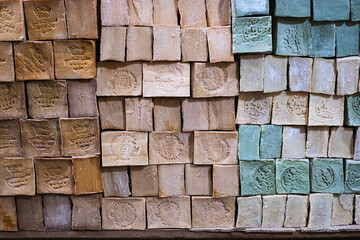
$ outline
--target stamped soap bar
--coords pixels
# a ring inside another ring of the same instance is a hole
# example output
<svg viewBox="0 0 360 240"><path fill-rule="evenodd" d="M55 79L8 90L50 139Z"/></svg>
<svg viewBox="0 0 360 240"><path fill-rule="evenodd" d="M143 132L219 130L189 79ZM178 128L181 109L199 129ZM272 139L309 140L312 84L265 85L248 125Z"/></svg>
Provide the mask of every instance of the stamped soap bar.
<svg viewBox="0 0 360 240"><path fill-rule="evenodd" d="M343 159L327 159L315 158L310 162L310 166L311 174L310 172L311 182L311 192L321 192L328 193L341 194L344 192L344 188Z"/></svg>
<svg viewBox="0 0 360 240"><path fill-rule="evenodd" d="M1 158L6 157L20 157L23 155L23 151L21 142L21 138L19 121L17 120L1 120L0 123L0 156Z"/></svg>
<svg viewBox="0 0 360 240"><path fill-rule="evenodd" d="M1 98L0 105L0 119L18 119L27 117L26 105L25 101L25 88L23 82L16 82L12 83L0 83L0 100Z"/></svg>
<svg viewBox="0 0 360 240"><path fill-rule="evenodd" d="M13 46L11 42L0 42L0 82L14 82L15 80L14 64L13 51Z"/></svg>
<svg viewBox="0 0 360 240"><path fill-rule="evenodd" d="M360 177L360 161L352 160L346 160L345 163L345 193L359 193L360 191L360 181L358 180Z"/></svg>
<svg viewBox="0 0 360 240"><path fill-rule="evenodd" d="M23 5L22 0L6 0L0 2L0 15L2 16L0 21L2 26L0 30L0 41L24 41L26 38L25 28L24 17Z"/></svg>
<svg viewBox="0 0 360 240"><path fill-rule="evenodd" d="M289 193L298 194L309 194L310 190L309 167L309 159L276 159L276 192L279 194Z"/></svg>

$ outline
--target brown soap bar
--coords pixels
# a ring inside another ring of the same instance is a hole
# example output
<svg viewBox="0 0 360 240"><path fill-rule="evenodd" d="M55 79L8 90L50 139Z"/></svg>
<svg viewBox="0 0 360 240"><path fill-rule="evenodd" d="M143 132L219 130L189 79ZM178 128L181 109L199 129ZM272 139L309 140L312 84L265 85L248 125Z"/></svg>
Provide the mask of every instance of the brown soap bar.
<svg viewBox="0 0 360 240"><path fill-rule="evenodd" d="M0 83L0 119L12 119L27 118L26 108L25 97L25 92L24 83L20 82L15 82L13 83Z"/></svg>
<svg viewBox="0 0 360 240"><path fill-rule="evenodd" d="M25 30L24 17L22 0L2 0L0 3L0 14L2 17L0 32L0 41L25 41Z"/></svg>
<svg viewBox="0 0 360 240"><path fill-rule="evenodd" d="M205 0L179 0L178 7L179 7L180 17L180 24L182 28L202 28L207 27L206 15L206 11Z"/></svg>
<svg viewBox="0 0 360 240"><path fill-rule="evenodd" d="M101 25L104 26L120 26L129 25L129 16L128 1L126 0L108 0L104 1L104 0L100 2L101 18Z"/></svg>
<svg viewBox="0 0 360 240"><path fill-rule="evenodd" d="M80 38L89 39L98 39L97 16L97 6L98 0L77 1L69 0L65 0L67 26L67 29L69 38L73 38L76 39Z"/></svg>
<svg viewBox="0 0 360 240"><path fill-rule="evenodd" d="M131 195L130 188L130 181L127 167L107 167L101 169L104 194L105 197L128 197Z"/></svg>
<svg viewBox="0 0 360 240"><path fill-rule="evenodd" d="M178 164L180 165L158 165L159 185L159 197L163 197L180 196L185 195L184 169L184 165Z"/></svg>
<svg viewBox="0 0 360 240"><path fill-rule="evenodd" d="M67 33L65 15L65 5L64 0L43 0L33 1L25 0L24 3L25 12L27 28L28 35L30 40L40 40L63 39L67 39Z"/></svg>
<svg viewBox="0 0 360 240"><path fill-rule="evenodd" d="M130 167L131 184L132 192L132 196L158 196L159 194L158 166L156 165L150 165L152 166L136 167Z"/></svg>
<svg viewBox="0 0 360 240"><path fill-rule="evenodd" d="M125 124L126 119L125 114L125 102L123 97L98 97L98 104L100 115L101 130L112 129L121 130L125 130Z"/></svg>
<svg viewBox="0 0 360 240"><path fill-rule="evenodd" d="M14 197L0 197L0 220L1 218L0 225L0 231L18 231L17 220L17 212L16 205Z"/></svg>
<svg viewBox="0 0 360 240"><path fill-rule="evenodd" d="M181 57L181 43L180 30L180 26L153 26L153 61L180 61Z"/></svg>
<svg viewBox="0 0 360 240"><path fill-rule="evenodd" d="M126 130L129 131L153 131L153 122L152 111L153 105L152 100L151 98L133 97L131 98L125 98L125 102L126 124Z"/></svg>
<svg viewBox="0 0 360 240"><path fill-rule="evenodd" d="M129 8L129 14L130 18L129 21L129 25L146 26L152 26L153 24L153 1L151 0L128 0Z"/></svg>
<svg viewBox="0 0 360 240"><path fill-rule="evenodd" d="M115 61L124 62L125 60L126 35L126 27L102 27L101 29L100 52L100 61ZM104 2L103 0L102 3Z"/></svg>
<svg viewBox="0 0 360 240"><path fill-rule="evenodd" d="M16 202L18 218L19 229L22 230L31 231L35 231L44 230L43 208L42 199L42 195L38 195L33 197L25 196L20 196L16 197Z"/></svg>
<svg viewBox="0 0 360 240"><path fill-rule="evenodd" d="M233 54L232 43L231 26L220 26L218 27L211 27L207 28L207 37L209 50L210 62L214 63L217 62L234 62L234 56Z"/></svg>
<svg viewBox="0 0 360 240"><path fill-rule="evenodd" d="M141 27L131 26L127 28L127 32L126 55L126 61L152 61L152 47L153 35L153 31L151 27Z"/></svg>
<svg viewBox="0 0 360 240"><path fill-rule="evenodd" d="M12 43L10 42L0 42L0 82L14 82L15 80L14 64L13 57L13 50ZM1 6L1 1L0 3L0 8Z"/></svg>
<svg viewBox="0 0 360 240"><path fill-rule="evenodd" d="M96 95L96 82L94 78L90 80L74 80L68 81L68 92L69 110L69 114L71 118L86 117L99 117Z"/></svg>
<svg viewBox="0 0 360 240"><path fill-rule="evenodd" d="M0 156L1 158L6 157L20 157L24 154L23 153L21 142L20 128L19 121L17 120L1 120L0 123Z"/></svg>
<svg viewBox="0 0 360 240"><path fill-rule="evenodd" d="M101 230L101 218L100 214L101 202L101 194L93 194L95 195L73 196L72 197L73 208L72 211L72 230Z"/></svg>
<svg viewBox="0 0 360 240"><path fill-rule="evenodd" d="M185 167L185 177L186 191L186 195L211 195L212 193L212 170L211 166L196 165L190 164L186 164Z"/></svg>
<svg viewBox="0 0 360 240"><path fill-rule="evenodd" d="M154 25L178 25L178 0L153 0L153 9L154 7L153 17Z"/></svg>
<svg viewBox="0 0 360 240"><path fill-rule="evenodd" d="M50 120L20 120L21 131L22 141L24 152L26 157L56 157L61 155L60 148L60 144L59 123L57 119Z"/></svg>
<svg viewBox="0 0 360 240"><path fill-rule="evenodd" d="M39 118L55 118L68 117L67 82L63 80L58 80L56 81L35 81L27 82L26 87L27 87L27 91L29 116L34 119Z"/></svg>
<svg viewBox="0 0 360 240"><path fill-rule="evenodd" d="M209 109L209 130L235 130L235 98L210 98L208 99Z"/></svg>
<svg viewBox="0 0 360 240"><path fill-rule="evenodd" d="M28 41L26 42L22 42L14 43L14 52L15 66L16 80L22 81L23 80L54 80L54 63L53 46L51 41Z"/></svg>
<svg viewBox="0 0 360 240"><path fill-rule="evenodd" d="M234 196L238 196L240 195L239 190L240 189L239 184L240 177L239 174L240 173L239 169L239 165L214 165L213 168L213 197L216 198L230 197Z"/></svg>
<svg viewBox="0 0 360 240"><path fill-rule="evenodd" d="M181 112L180 108L181 104L181 99L179 98L155 98L153 99L154 107L154 123L155 131L180 131L181 129Z"/></svg>
<svg viewBox="0 0 360 240"><path fill-rule="evenodd" d="M89 40L64 40L60 41L55 41L54 44L55 68L55 74L57 79L90 79L96 77L96 70L95 47L95 41Z"/></svg>
<svg viewBox="0 0 360 240"><path fill-rule="evenodd" d="M182 61L185 62L193 61L196 62L206 62L208 59L208 50L206 32L206 28L188 28L184 29L181 29L181 45Z"/></svg>
<svg viewBox="0 0 360 240"><path fill-rule="evenodd" d="M206 0L207 16L208 26L213 26L230 25L231 23L231 9L230 4L231 6L231 0Z"/></svg>
<svg viewBox="0 0 360 240"><path fill-rule="evenodd" d="M45 194L49 193L54 194L74 194L74 180L72 170L73 165L71 159L72 158L40 158L35 161L36 172L36 176L37 194Z"/></svg>
<svg viewBox="0 0 360 240"><path fill-rule="evenodd" d="M71 200L69 196L63 195L43 195L44 215L44 222L46 230L71 230Z"/></svg>
<svg viewBox="0 0 360 240"><path fill-rule="evenodd" d="M100 163L100 157L94 157L82 158L73 158L73 171L75 182L75 194L86 194L102 192L103 191L101 174Z"/></svg>
<svg viewBox="0 0 360 240"><path fill-rule="evenodd" d="M98 118L71 118L69 119L60 119L60 126L62 149L62 155L67 156L89 156L96 155L100 154L100 147L99 126L99 122Z"/></svg>
<svg viewBox="0 0 360 240"><path fill-rule="evenodd" d="M209 107L207 99L202 99L186 98L182 100L182 114L183 126L182 130L184 131L205 130L209 130L209 118L208 120L209 112Z"/></svg>
<svg viewBox="0 0 360 240"><path fill-rule="evenodd" d="M35 196L35 176L33 159L29 158L28 159L16 158L5 158L0 161L0 195L26 195Z"/></svg>

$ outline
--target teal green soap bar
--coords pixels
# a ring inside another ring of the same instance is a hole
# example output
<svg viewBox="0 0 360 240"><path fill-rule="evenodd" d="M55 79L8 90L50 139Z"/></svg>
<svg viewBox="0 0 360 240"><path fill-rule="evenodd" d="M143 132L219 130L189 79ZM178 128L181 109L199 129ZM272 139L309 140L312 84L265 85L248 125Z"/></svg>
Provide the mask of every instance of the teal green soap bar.
<svg viewBox="0 0 360 240"><path fill-rule="evenodd" d="M276 192L279 194L309 194L310 190L309 169L309 160L305 159L276 159Z"/></svg>
<svg viewBox="0 0 360 240"><path fill-rule="evenodd" d="M272 158L271 160L244 160L240 161L240 174L241 192L241 196L258 195L270 195L275 194L275 162Z"/></svg>
<svg viewBox="0 0 360 240"><path fill-rule="evenodd" d="M360 93L358 93L348 96L346 96L346 103L345 120L345 124L348 126L360 126Z"/></svg>
<svg viewBox="0 0 360 240"><path fill-rule="evenodd" d="M350 160L346 160L345 167L345 193L359 193L360 191L360 161Z"/></svg>
<svg viewBox="0 0 360 240"><path fill-rule="evenodd" d="M311 45L310 56L313 57L335 57L335 24L333 23L317 23L313 22L311 28Z"/></svg>
<svg viewBox="0 0 360 240"><path fill-rule="evenodd" d="M311 17L311 0L276 0L275 5L275 16L282 17L291 17L304 18Z"/></svg>
<svg viewBox="0 0 360 240"><path fill-rule="evenodd" d="M360 21L360 0L351 0L351 20L354 21Z"/></svg>
<svg viewBox="0 0 360 240"><path fill-rule="evenodd" d="M350 0L313 0L313 20L316 21L334 21L349 20L350 14Z"/></svg>
<svg viewBox="0 0 360 240"><path fill-rule="evenodd" d="M235 17L247 16L256 15L269 15L269 0L233 0L231 1L232 9L232 16Z"/></svg>
<svg viewBox="0 0 360 240"><path fill-rule="evenodd" d="M232 24L233 44L233 53L263 53L272 51L272 25L271 16L266 16L264 17L249 17L233 18Z"/></svg>
<svg viewBox="0 0 360 240"><path fill-rule="evenodd" d="M311 161L310 165L311 187L311 192L318 193L327 193L342 194L344 191L344 186L343 163L343 159L322 159L316 158Z"/></svg>
<svg viewBox="0 0 360 240"><path fill-rule="evenodd" d="M310 37L311 27L308 19L284 18L277 19L275 38L275 49L276 55L293 56L309 56L310 52Z"/></svg>
<svg viewBox="0 0 360 240"><path fill-rule="evenodd" d="M260 158L259 154L260 132L260 127L256 125L240 125L239 128L239 145L238 156L240 160L256 160Z"/></svg>
<svg viewBox="0 0 360 240"><path fill-rule="evenodd" d="M260 158L263 159L280 158L281 154L282 142L282 131L283 127L282 126L274 125L262 125L261 128L260 152Z"/></svg>
<svg viewBox="0 0 360 240"><path fill-rule="evenodd" d="M343 57L348 56L359 55L359 24L357 23L343 23L341 24L336 26L336 57Z"/></svg>

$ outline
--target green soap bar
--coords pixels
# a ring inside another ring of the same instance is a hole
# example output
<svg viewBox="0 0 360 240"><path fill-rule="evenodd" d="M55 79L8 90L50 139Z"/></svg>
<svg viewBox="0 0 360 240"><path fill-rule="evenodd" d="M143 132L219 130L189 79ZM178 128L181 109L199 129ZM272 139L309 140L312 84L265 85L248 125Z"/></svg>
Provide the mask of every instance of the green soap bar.
<svg viewBox="0 0 360 240"><path fill-rule="evenodd" d="M240 163L240 174L241 192L241 196L258 195L265 195L269 194L270 195L275 194L275 160L241 160Z"/></svg>
<svg viewBox="0 0 360 240"><path fill-rule="evenodd" d="M282 131L283 127L282 126L274 125L262 125L261 128L260 152L260 158L263 159L280 158L281 154L282 142Z"/></svg>
<svg viewBox="0 0 360 240"><path fill-rule="evenodd" d="M259 154L260 132L260 127L255 125L240 125L239 128L239 150L238 155L240 160L256 160L260 158Z"/></svg>
<svg viewBox="0 0 360 240"><path fill-rule="evenodd" d="M307 17L311 17L311 1L309 0L276 0L275 11L275 16L282 17L297 17L301 18L302 17L306 18Z"/></svg>
<svg viewBox="0 0 360 240"><path fill-rule="evenodd" d="M355 55L359 55L359 25L354 23L343 23L341 24L336 26L336 57L342 57Z"/></svg>
<svg viewBox="0 0 360 240"><path fill-rule="evenodd" d="M360 21L360 0L351 0L351 20L354 21Z"/></svg>
<svg viewBox="0 0 360 240"><path fill-rule="evenodd" d="M322 159L316 158L311 160L310 164L311 178L311 192L326 193L342 194L344 191L344 187L343 164L343 159Z"/></svg>
<svg viewBox="0 0 360 240"><path fill-rule="evenodd" d="M348 126L360 126L360 93L358 93L348 96L346 96L346 103L345 120L345 124Z"/></svg>
<svg viewBox="0 0 360 240"><path fill-rule="evenodd" d="M313 0L313 20L316 21L334 21L349 20L350 14L350 0Z"/></svg>
<svg viewBox="0 0 360 240"><path fill-rule="evenodd" d="M359 193L360 191L360 161L350 160L346 160L345 167L345 193Z"/></svg>
<svg viewBox="0 0 360 240"><path fill-rule="evenodd" d="M285 18L279 18L276 25L275 40L276 55L293 56L309 56L310 52L310 34L311 28L309 20L305 19Z"/></svg>
<svg viewBox="0 0 360 240"><path fill-rule="evenodd" d="M272 25L271 16L266 16L264 17L251 17L233 18L232 24L233 42L233 53L251 53L272 52Z"/></svg>
<svg viewBox="0 0 360 240"><path fill-rule="evenodd" d="M310 190L309 169L309 160L305 159L276 159L276 192L279 194L309 194Z"/></svg>
<svg viewBox="0 0 360 240"><path fill-rule="evenodd" d="M232 15L233 17L237 17L255 15L269 15L269 0L233 0L231 1L232 9Z"/></svg>
<svg viewBox="0 0 360 240"><path fill-rule="evenodd" d="M335 57L335 24L333 23L312 23L311 30L311 45L310 56L313 57Z"/></svg>

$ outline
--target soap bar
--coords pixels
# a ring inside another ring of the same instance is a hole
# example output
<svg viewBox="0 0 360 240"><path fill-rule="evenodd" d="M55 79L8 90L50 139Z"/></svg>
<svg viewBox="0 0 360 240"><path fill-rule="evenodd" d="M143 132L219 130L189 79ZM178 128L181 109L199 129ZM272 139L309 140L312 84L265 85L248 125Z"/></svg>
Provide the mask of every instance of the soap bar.
<svg viewBox="0 0 360 240"><path fill-rule="evenodd" d="M23 154L23 152L21 140L20 128L19 121L15 119L11 120L1 120L0 123L0 145L2 146L0 149L0 156L1 158L8 157L21 157Z"/></svg>
<svg viewBox="0 0 360 240"><path fill-rule="evenodd" d="M128 28L127 26L126 48L126 61L152 61L153 45L152 46L153 36L153 31L151 27L147 27L129 26Z"/></svg>
<svg viewBox="0 0 360 240"><path fill-rule="evenodd" d="M130 188L130 180L127 167L111 167L107 168L101 168L102 176L103 187L104 193L104 197L128 197L131 195Z"/></svg>
<svg viewBox="0 0 360 240"><path fill-rule="evenodd" d="M253 15L268 15L269 13L269 0L232 0L232 13L233 17L239 17Z"/></svg>
<svg viewBox="0 0 360 240"><path fill-rule="evenodd" d="M205 0L199 0L195 1L191 0L179 0L178 4L180 16L180 24L181 28L202 28L207 27L206 12L206 7Z"/></svg>
<svg viewBox="0 0 360 240"><path fill-rule="evenodd" d="M335 24L333 23L322 23L314 22L311 26L311 45L310 56L313 57L335 57Z"/></svg>
<svg viewBox="0 0 360 240"><path fill-rule="evenodd" d="M336 94L339 95L348 95L356 93L358 91L359 79L359 66L360 58L358 57L348 57L344 58L338 58L336 61L337 67L336 65L337 73L337 87Z"/></svg>
<svg viewBox="0 0 360 240"><path fill-rule="evenodd" d="M249 92L258 91L262 92L264 88L264 55L240 55L240 92Z"/></svg>
<svg viewBox="0 0 360 240"><path fill-rule="evenodd" d="M232 44L232 40L231 27L229 26L220 26L216 27L211 27L207 28L207 34L208 46L210 61L211 63L220 62L234 62L234 58Z"/></svg>
<svg viewBox="0 0 360 240"><path fill-rule="evenodd" d="M182 104L181 108L182 112L182 130L184 131L205 130L209 130L209 122L208 118L209 114L209 107L207 99L186 98L182 100Z"/></svg>
<svg viewBox="0 0 360 240"><path fill-rule="evenodd" d="M184 28L186 29L181 29L181 51L182 61L185 62L191 62L189 61L198 62L207 62L208 60L207 32L206 28ZM163 51L169 51L169 48L167 48Z"/></svg>
<svg viewBox="0 0 360 240"><path fill-rule="evenodd" d="M288 58L286 57L277 56L273 55L266 55L264 61L264 93L275 92L279 92L287 89L287 78L288 62Z"/></svg>
<svg viewBox="0 0 360 240"><path fill-rule="evenodd" d="M262 17L249 17L233 18L232 24L233 44L233 53L263 53L272 51L272 25L271 16L266 16Z"/></svg>
<svg viewBox="0 0 360 240"><path fill-rule="evenodd" d="M103 27L101 28L100 51L100 61L115 61L124 62L125 60L126 35L127 29L126 27Z"/></svg>
<svg viewBox="0 0 360 240"><path fill-rule="evenodd" d="M360 126L360 93L355 93L355 94L348 96L346 96L346 103L345 120L345 124L348 126Z"/></svg>
<svg viewBox="0 0 360 240"><path fill-rule="evenodd" d="M0 42L0 82L14 82L15 80L14 64L13 55L13 46L11 42ZM3 35L8 35L6 34L5 34Z"/></svg>
<svg viewBox="0 0 360 240"><path fill-rule="evenodd" d="M238 205L237 216L236 227L239 228L259 228L261 227L262 217L262 200L261 196L254 196L252 197L238 197L237 200L237 207Z"/></svg>
<svg viewBox="0 0 360 240"><path fill-rule="evenodd" d="M158 196L159 194L158 173L158 166L156 165L149 165L151 166L134 167L130 167L131 185L131 190L132 196Z"/></svg>
<svg viewBox="0 0 360 240"><path fill-rule="evenodd" d="M0 101L0 118L1 120L6 119L14 119L27 118L27 115L25 99L25 92L24 83L22 82L16 82L12 83L0 83L0 91L2 95L2 101Z"/></svg>
<svg viewBox="0 0 360 240"><path fill-rule="evenodd" d="M350 14L350 0L313 0L313 20L316 21L334 21L349 20Z"/></svg>
<svg viewBox="0 0 360 240"><path fill-rule="evenodd" d="M64 195L43 195L44 215L44 222L46 230L69 231L71 228L71 224L72 216L71 218L72 210L72 206L70 196Z"/></svg>
<svg viewBox="0 0 360 240"><path fill-rule="evenodd" d="M154 25L178 25L178 0L153 0L153 21Z"/></svg>
<svg viewBox="0 0 360 240"><path fill-rule="evenodd" d="M72 196L73 209L72 210L72 224L71 226L72 230L101 230L101 218L100 214L101 202L101 194L93 194L95 195Z"/></svg>
<svg viewBox="0 0 360 240"><path fill-rule="evenodd" d="M24 41L26 38L24 18L23 4L23 0L18 0L10 1L0 1L0 7L1 11L0 12L2 16L2 27L0 31L0 41Z"/></svg>
<svg viewBox="0 0 360 240"><path fill-rule="evenodd" d="M332 203L333 195L331 194L324 194L320 193L318 194L310 194L309 197L310 204L309 217L308 223L307 227L311 229L325 229L330 227L331 225Z"/></svg>
<svg viewBox="0 0 360 240"><path fill-rule="evenodd" d="M305 148L306 134L306 130L305 126L284 126L283 131L283 137L282 154L282 158L304 158L305 156Z"/></svg>
<svg viewBox="0 0 360 240"><path fill-rule="evenodd" d="M271 116L272 100L272 95L268 94L252 92L247 93L240 93L238 97L238 103L236 120L236 124L266 124L270 123Z"/></svg>
<svg viewBox="0 0 360 240"><path fill-rule="evenodd" d="M180 26L153 26L153 61L180 61L181 57L181 43L180 30Z"/></svg>
<svg viewBox="0 0 360 240"><path fill-rule="evenodd" d="M0 197L0 217L3 221L0 221L0 231L18 231L17 214L17 209L14 197Z"/></svg>
<svg viewBox="0 0 360 240"><path fill-rule="evenodd" d="M282 141L282 134L283 128L282 126L270 125L261 125L261 129L260 148L260 159L270 159L279 158L281 157Z"/></svg>
<svg viewBox="0 0 360 240"><path fill-rule="evenodd" d="M275 161L271 159L267 160L240 160L240 172L241 192L241 196L258 195L275 194Z"/></svg>
<svg viewBox="0 0 360 240"><path fill-rule="evenodd" d="M151 0L128 0L129 10L129 25L146 26L152 26L153 24L153 1Z"/></svg>
<svg viewBox="0 0 360 240"><path fill-rule="evenodd" d="M309 201L307 195L303 196L299 195L287 195L286 210L284 225L284 227L305 227L307 222L308 214Z"/></svg>
<svg viewBox="0 0 360 240"><path fill-rule="evenodd" d="M319 158L315 158L310 162L310 166L311 174L310 172L311 184L311 192L321 192L328 193L341 194L344 192L344 188L343 159L331 159Z"/></svg>
<svg viewBox="0 0 360 240"><path fill-rule="evenodd" d="M176 164L172 165L158 165L159 190L159 197L164 197L181 196L185 195L185 190L184 165L182 164Z"/></svg>
<svg viewBox="0 0 360 240"><path fill-rule="evenodd" d="M292 194L309 194L310 190L309 167L309 159L276 159L276 192L279 194L289 193Z"/></svg>
<svg viewBox="0 0 360 240"><path fill-rule="evenodd" d="M213 197L215 198L219 198L235 196L239 196L239 192L240 186L239 182L240 178L239 173L239 165L214 165L213 168Z"/></svg>
<svg viewBox="0 0 360 240"><path fill-rule="evenodd" d="M336 25L336 57L342 57L355 55L359 55L359 24L357 23L356 23L347 22Z"/></svg>
<svg viewBox="0 0 360 240"><path fill-rule="evenodd" d="M225 130L232 131L236 130L235 127L235 98L210 98L208 99L209 111L209 130Z"/></svg>
<svg viewBox="0 0 360 240"><path fill-rule="evenodd" d="M327 157L328 155L329 132L329 127L310 127L310 125L307 129L306 153L306 158Z"/></svg>
<svg viewBox="0 0 360 240"><path fill-rule="evenodd" d="M212 167L210 166L202 165L186 164L185 167L185 173L186 195L195 195L199 196L204 195L211 195L212 193Z"/></svg>
<svg viewBox="0 0 360 240"><path fill-rule="evenodd" d="M354 220L355 224L359 224L360 220L360 195L355 195L355 209Z"/></svg>
<svg viewBox="0 0 360 240"><path fill-rule="evenodd" d="M98 104L100 116L101 129L103 130L110 129L121 130L125 130L125 123L126 119L125 112L125 102L123 97L98 97Z"/></svg>
<svg viewBox="0 0 360 240"><path fill-rule="evenodd" d="M312 74L313 60L312 58L298 57L289 57L289 90L293 92L310 92L311 88L311 78Z"/></svg>
<svg viewBox="0 0 360 240"><path fill-rule="evenodd" d="M129 14L128 1L126 0L108 0L106 1L101 1L100 4L101 26L122 26L129 25Z"/></svg>
<svg viewBox="0 0 360 240"><path fill-rule="evenodd" d="M213 26L230 25L231 23L231 0L206 0L207 16L208 26Z"/></svg>
<svg viewBox="0 0 360 240"><path fill-rule="evenodd" d="M353 148L353 128L336 127L332 127L330 131L329 149L328 152L329 157L342 158L353 158L354 151Z"/></svg>
<svg viewBox="0 0 360 240"><path fill-rule="evenodd" d="M154 107L154 125L155 131L180 131L181 129L181 99L179 98L155 98L153 99Z"/></svg>
<svg viewBox="0 0 360 240"><path fill-rule="evenodd" d="M130 97L132 98L125 98L125 102L126 124L126 130L129 131L152 131L153 129L153 125L152 110L153 106L152 99L150 98L134 97Z"/></svg>
<svg viewBox="0 0 360 240"><path fill-rule="evenodd" d="M360 128L356 128L354 132L354 133L356 132L355 140L354 149L354 160L359 160L360 158Z"/></svg>
<svg viewBox="0 0 360 240"><path fill-rule="evenodd" d="M275 5L275 16L280 17L289 17L306 18L311 17L311 0L276 0Z"/></svg>
<svg viewBox="0 0 360 240"><path fill-rule="evenodd" d="M344 117L344 97L338 96L331 96L320 94L310 94L309 107L309 119L308 126L342 126Z"/></svg>
<svg viewBox="0 0 360 240"><path fill-rule="evenodd" d="M360 21L360 0L351 0L351 21Z"/></svg>
<svg viewBox="0 0 360 240"><path fill-rule="evenodd" d="M331 225L334 226L345 226L350 225L353 223L354 207L354 194L342 194L340 195L335 195L333 198L332 210Z"/></svg>
<svg viewBox="0 0 360 240"><path fill-rule="evenodd" d="M16 197L16 210L17 210L19 230L32 231L43 231L44 229L43 205L42 195L38 195L33 197L25 196L20 196ZM0 205L1 207L1 202Z"/></svg>
<svg viewBox="0 0 360 240"><path fill-rule="evenodd" d="M360 191L360 181L358 180L360 176L360 161L352 160L345 160L345 193L359 193Z"/></svg>
<svg viewBox="0 0 360 240"><path fill-rule="evenodd" d="M311 27L308 19L299 19L279 18L276 23L275 40L275 51L276 55L295 56L309 56L310 52L310 43Z"/></svg>
<svg viewBox="0 0 360 240"><path fill-rule="evenodd" d="M262 224L262 228L270 228L283 227L284 222L285 218L285 211L287 195L273 195L271 196L264 196L262 197L263 201L263 213Z"/></svg>
<svg viewBox="0 0 360 240"><path fill-rule="evenodd" d="M321 93L326 94L333 95L335 90L336 73L336 69L335 60L333 59L315 58L314 61L313 65L313 69L311 83L311 92L314 93Z"/></svg>
<svg viewBox="0 0 360 240"><path fill-rule="evenodd" d="M238 150L239 148L238 157L241 160L255 160L260 159L259 153L260 154L259 148L260 142L260 126L252 125L240 125L239 128L239 143Z"/></svg>

